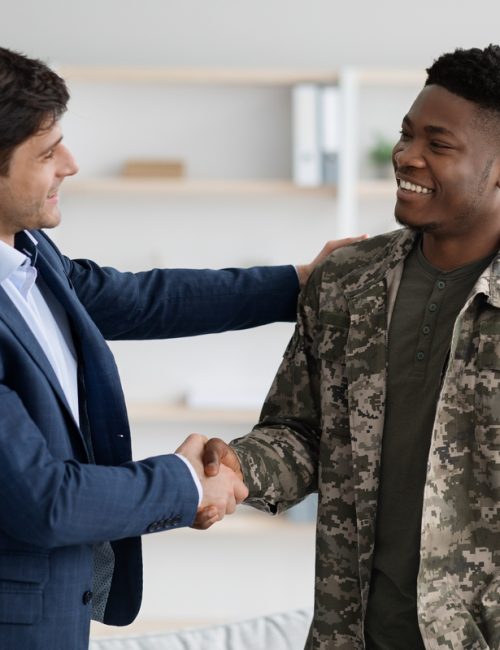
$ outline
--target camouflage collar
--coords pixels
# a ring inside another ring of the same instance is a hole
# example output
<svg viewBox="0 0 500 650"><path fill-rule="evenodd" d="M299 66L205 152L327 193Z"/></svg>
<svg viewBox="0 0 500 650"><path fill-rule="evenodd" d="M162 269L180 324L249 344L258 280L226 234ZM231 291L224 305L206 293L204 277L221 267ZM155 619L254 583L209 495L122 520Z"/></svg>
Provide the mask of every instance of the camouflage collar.
<svg viewBox="0 0 500 650"><path fill-rule="evenodd" d="M358 264L348 273L344 277L337 279L347 298L352 297L359 293L363 293L382 280L396 267L404 260L412 248L418 235L407 229L400 229L368 240L362 244L368 254L373 247L378 249L374 255L366 255L366 264L362 264L362 258L357 258ZM482 293L488 297L488 301L492 306L500 308L500 251L482 274L475 286L475 294ZM385 240L381 247L381 239Z"/></svg>
<svg viewBox="0 0 500 650"><path fill-rule="evenodd" d="M475 286L475 294L482 293L488 297L488 303L497 308L500 308L500 251L482 274Z"/></svg>
<svg viewBox="0 0 500 650"><path fill-rule="evenodd" d="M415 242L417 235L408 229L400 229L381 236L387 241L380 247L380 237L373 238L374 245L379 249L374 256L368 255L366 259L366 264L360 264L338 281L340 285L348 298L365 291L385 278L387 274L405 259ZM367 249L370 249L370 240L366 240Z"/></svg>

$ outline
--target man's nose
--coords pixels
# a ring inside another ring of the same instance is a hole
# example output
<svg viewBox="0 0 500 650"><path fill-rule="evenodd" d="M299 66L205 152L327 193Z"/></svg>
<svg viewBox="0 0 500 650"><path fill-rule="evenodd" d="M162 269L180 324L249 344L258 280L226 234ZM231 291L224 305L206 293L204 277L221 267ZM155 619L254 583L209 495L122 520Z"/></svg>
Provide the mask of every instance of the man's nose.
<svg viewBox="0 0 500 650"><path fill-rule="evenodd" d="M59 175L63 177L71 176L76 174L79 170L78 165L72 153L68 149L64 148L63 155L61 159L61 164L59 170Z"/></svg>
<svg viewBox="0 0 500 650"><path fill-rule="evenodd" d="M411 142L401 143L395 147L393 157L397 168L408 167L420 168L425 167L426 163L422 148L417 142L413 141Z"/></svg>

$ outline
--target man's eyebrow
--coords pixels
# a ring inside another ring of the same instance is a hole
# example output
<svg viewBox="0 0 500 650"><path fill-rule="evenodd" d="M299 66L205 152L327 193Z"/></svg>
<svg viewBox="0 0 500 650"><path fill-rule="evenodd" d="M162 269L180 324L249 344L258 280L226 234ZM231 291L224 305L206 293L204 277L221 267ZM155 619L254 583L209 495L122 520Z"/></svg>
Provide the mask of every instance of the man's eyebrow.
<svg viewBox="0 0 500 650"><path fill-rule="evenodd" d="M455 137L455 134L450 130L444 127L431 125L429 125L424 127L424 131L431 135L436 134L447 135ZM403 119L402 122L407 125L411 127L413 125L411 120L407 114Z"/></svg>
<svg viewBox="0 0 500 650"><path fill-rule="evenodd" d="M38 155L38 157L41 157L45 155L53 149L62 141L63 137L62 134L57 140L42 150Z"/></svg>
<svg viewBox="0 0 500 650"><path fill-rule="evenodd" d="M425 127L425 131L430 134L439 134L446 135L455 137L455 134L450 130L444 127L430 125Z"/></svg>

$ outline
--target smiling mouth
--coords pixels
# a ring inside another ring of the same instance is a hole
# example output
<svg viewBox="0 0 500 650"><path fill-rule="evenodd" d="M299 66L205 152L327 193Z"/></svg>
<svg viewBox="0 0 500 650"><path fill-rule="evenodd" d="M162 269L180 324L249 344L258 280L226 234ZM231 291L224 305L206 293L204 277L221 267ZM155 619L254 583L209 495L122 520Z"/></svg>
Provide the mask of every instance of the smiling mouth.
<svg viewBox="0 0 500 650"><path fill-rule="evenodd" d="M50 200L58 197L59 191L59 186L57 189L53 190L47 195L47 199Z"/></svg>
<svg viewBox="0 0 500 650"><path fill-rule="evenodd" d="M405 190L409 192L420 194L431 194L434 190L402 179L398 179L399 185L400 188Z"/></svg>

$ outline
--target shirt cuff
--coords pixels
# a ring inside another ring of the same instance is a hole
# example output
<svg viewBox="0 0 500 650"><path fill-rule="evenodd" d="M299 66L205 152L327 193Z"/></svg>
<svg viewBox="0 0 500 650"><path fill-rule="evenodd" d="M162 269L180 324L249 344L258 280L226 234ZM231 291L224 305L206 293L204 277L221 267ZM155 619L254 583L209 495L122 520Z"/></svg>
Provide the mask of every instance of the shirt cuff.
<svg viewBox="0 0 500 650"><path fill-rule="evenodd" d="M203 489L200 481L198 477L196 472L191 464L183 455L179 454L174 454L179 458L185 463L189 470L192 476L194 482L196 486L198 493L199 500L198 501L198 507L200 507L202 502L203 496Z"/></svg>

